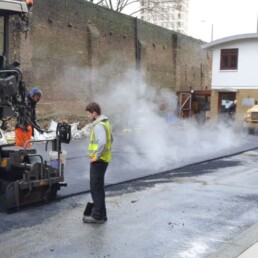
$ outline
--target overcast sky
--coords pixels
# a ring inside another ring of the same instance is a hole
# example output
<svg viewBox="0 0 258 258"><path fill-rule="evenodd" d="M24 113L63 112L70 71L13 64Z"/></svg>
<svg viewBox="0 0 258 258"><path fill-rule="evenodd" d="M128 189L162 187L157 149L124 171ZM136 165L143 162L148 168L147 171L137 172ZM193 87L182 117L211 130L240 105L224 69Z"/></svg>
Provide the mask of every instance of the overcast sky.
<svg viewBox="0 0 258 258"><path fill-rule="evenodd" d="M252 33L256 33L257 31L258 0L190 0L189 13L188 34L193 37L201 39L205 41L210 42L212 37L212 26L213 28L213 40L225 37L239 34Z"/></svg>

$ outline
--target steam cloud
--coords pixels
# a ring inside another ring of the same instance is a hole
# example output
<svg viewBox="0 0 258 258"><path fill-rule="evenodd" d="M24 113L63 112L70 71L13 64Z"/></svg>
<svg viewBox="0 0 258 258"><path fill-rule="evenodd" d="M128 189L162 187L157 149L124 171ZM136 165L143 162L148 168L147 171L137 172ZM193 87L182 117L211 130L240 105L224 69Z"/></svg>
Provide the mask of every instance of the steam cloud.
<svg viewBox="0 0 258 258"><path fill-rule="evenodd" d="M194 119L179 120L176 116L177 110L177 98L174 92L169 89L159 89L146 84L144 77L133 69L129 70L125 73L119 70L115 64L109 64L96 71L91 72L77 69L68 71L65 81L67 85L71 85L68 78L73 78L72 74L76 73L76 77L82 78L76 84L76 92L74 87L63 86L68 92L69 88L74 93L79 92L80 98L89 92L88 86L90 85L88 79L91 78L91 84L97 85L94 90L94 99L90 99L97 102L102 106L102 113L107 115L110 119L114 130L118 134L122 132L122 136L116 138L116 133L114 139L114 155L116 155L116 145L120 151L123 146L123 152L130 154L127 161L128 164L132 164L140 169L147 166L157 170L171 168L171 163L174 166L183 162L187 163L199 157L215 154L234 148L241 146L245 141L246 136L243 132L237 131L231 126L225 124L207 123L203 125L198 124ZM114 69L117 69L120 79L112 79L111 74L114 74Z"/></svg>
<svg viewBox="0 0 258 258"><path fill-rule="evenodd" d="M102 104L104 113L110 116L115 132L117 130L128 128L129 134L123 138L127 138L126 145L123 141L115 144L124 144L124 151L130 153L130 163L135 165L139 168L144 168L146 164L154 169L164 169L171 168L171 164L175 165L184 162L189 162L199 157L215 154L240 146L244 143L246 136L243 132L237 131L231 126L221 123L217 124L211 123L207 123L203 125L198 124L194 119L179 120L176 116L177 106L177 98L174 92L168 89L159 89L147 85L143 77L138 74L135 70L129 70L122 79L106 87L110 90L103 95L97 95L96 101ZM173 119L169 123L168 118Z"/></svg>

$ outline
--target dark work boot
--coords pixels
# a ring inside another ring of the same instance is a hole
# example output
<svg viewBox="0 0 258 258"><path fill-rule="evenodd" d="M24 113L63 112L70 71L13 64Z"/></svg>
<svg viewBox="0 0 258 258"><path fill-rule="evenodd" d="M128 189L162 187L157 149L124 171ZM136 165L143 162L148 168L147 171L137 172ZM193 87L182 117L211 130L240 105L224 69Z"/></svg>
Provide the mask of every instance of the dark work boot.
<svg viewBox="0 0 258 258"><path fill-rule="evenodd" d="M102 218L103 218L104 221L107 221L107 216L106 209L105 207L103 214Z"/></svg>
<svg viewBox="0 0 258 258"><path fill-rule="evenodd" d="M83 218L83 222L86 223L90 223L101 224L105 222L104 219L95 219L94 217L90 216L84 216Z"/></svg>

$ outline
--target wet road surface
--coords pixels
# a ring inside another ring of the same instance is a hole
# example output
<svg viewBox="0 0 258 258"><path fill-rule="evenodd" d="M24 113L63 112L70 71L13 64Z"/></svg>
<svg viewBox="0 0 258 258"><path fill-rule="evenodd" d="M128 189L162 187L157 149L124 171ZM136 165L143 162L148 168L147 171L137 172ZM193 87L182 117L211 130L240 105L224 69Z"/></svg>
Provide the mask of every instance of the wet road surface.
<svg viewBox="0 0 258 258"><path fill-rule="evenodd" d="M172 171L117 185L107 187L107 198L108 222L102 225L90 225L82 223L82 215L86 202L90 200L90 194L85 194L65 199L50 204L22 210L20 212L7 215L2 213L0 215L1 224L0 229L0 243L1 257L120 257L142 257L197 258L208 257L226 243L258 221L258 179L257 168L258 148L238 155L176 169Z"/></svg>

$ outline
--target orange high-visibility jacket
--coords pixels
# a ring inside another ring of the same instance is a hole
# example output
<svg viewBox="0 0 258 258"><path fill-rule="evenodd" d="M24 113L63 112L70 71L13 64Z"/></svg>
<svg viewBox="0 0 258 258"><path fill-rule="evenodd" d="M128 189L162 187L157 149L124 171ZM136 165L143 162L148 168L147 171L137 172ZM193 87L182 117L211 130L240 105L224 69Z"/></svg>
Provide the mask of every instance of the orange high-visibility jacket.
<svg viewBox="0 0 258 258"><path fill-rule="evenodd" d="M24 146L27 141L32 139L32 126L29 125L28 127L28 131L24 130L20 128L16 128L15 131L15 146L21 147L25 147ZM26 148L30 148L31 147L31 143L27 143Z"/></svg>

